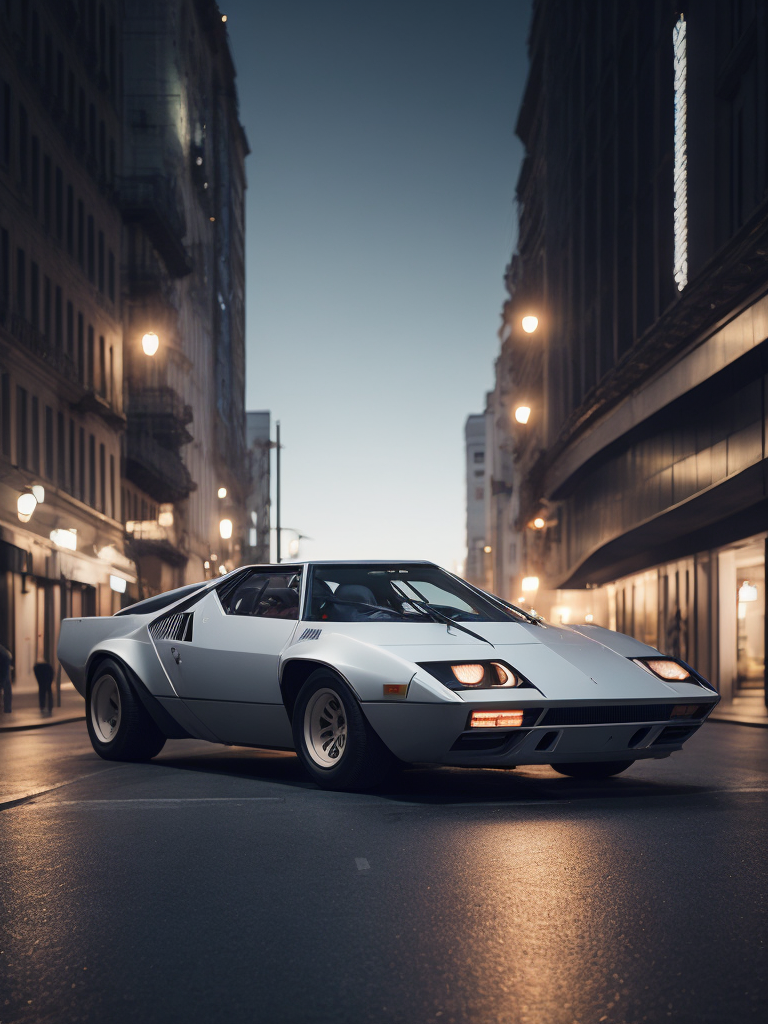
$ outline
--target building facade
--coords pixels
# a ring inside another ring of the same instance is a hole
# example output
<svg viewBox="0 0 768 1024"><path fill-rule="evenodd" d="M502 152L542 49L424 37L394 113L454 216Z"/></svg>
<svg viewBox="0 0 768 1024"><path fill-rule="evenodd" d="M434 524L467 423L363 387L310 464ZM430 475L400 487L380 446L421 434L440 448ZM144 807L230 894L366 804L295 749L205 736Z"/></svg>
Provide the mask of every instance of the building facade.
<svg viewBox="0 0 768 1024"><path fill-rule="evenodd" d="M246 504L248 527L245 552L243 560L246 564L264 564L270 562L271 540L271 453L273 445L271 438L271 415L269 411L249 411L246 415L246 427L250 474L250 491Z"/></svg>
<svg viewBox="0 0 768 1024"><path fill-rule="evenodd" d="M486 479L485 466L486 438L486 416L474 414L468 417L465 424L465 476L466 498L466 540L467 552L464 568L464 576L470 583L481 588L487 586L485 564L487 557L485 550L486 545L485 498Z"/></svg>
<svg viewBox="0 0 768 1024"><path fill-rule="evenodd" d="M120 506L121 435L124 428L122 302L120 285L121 215L115 198L122 150L120 59L121 3L109 0L99 5L7 2L0 7L0 526L0 642L15 654L17 685L34 684L31 667L42 658L53 662L60 618L67 615L110 614L119 606L119 590L135 581L132 562L124 556ZM17 501L33 489L40 500L29 517L21 518Z"/></svg>
<svg viewBox="0 0 768 1024"><path fill-rule="evenodd" d="M766 413L768 382L768 150L764 128L768 114L768 8L751 0L692 0L681 7L666 0L628 0L623 4L586 0L536 0L529 44L530 72L516 128L527 151L517 185L520 237L509 268L492 416L503 426L496 448L512 452L507 482L519 505L505 537L522 551L518 572L494 575L494 586L514 601L521 595L523 576L538 579L541 610L565 621L590 617L683 657L713 679L728 703L758 705L765 696L765 554L768 519ZM524 316L536 316L539 326L529 334L522 328ZM529 408L525 423L516 414Z"/></svg>
<svg viewBox="0 0 768 1024"><path fill-rule="evenodd" d="M124 437L124 520L141 594L159 592L239 565L246 540L247 456L245 437L244 245L245 157L249 149L238 116L235 74L222 15L213 0L135 0L126 6L123 33L124 61L124 154L119 200L125 224L123 236L125 371L127 428Z"/></svg>
<svg viewBox="0 0 768 1024"><path fill-rule="evenodd" d="M245 432L244 389L244 211L246 138L239 122L234 70L223 17L214 0L77 0L5 0L0 6L0 642L14 654L17 687L34 686L32 667L40 658L54 663L60 619L72 615L109 614L132 600L238 566L247 542L246 501L250 488Z"/></svg>

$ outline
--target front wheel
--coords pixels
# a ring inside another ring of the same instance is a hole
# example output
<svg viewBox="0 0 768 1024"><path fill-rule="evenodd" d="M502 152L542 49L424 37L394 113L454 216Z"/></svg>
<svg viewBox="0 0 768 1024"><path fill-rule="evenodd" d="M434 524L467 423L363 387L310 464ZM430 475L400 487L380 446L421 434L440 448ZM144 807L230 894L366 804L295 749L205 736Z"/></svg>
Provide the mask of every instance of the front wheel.
<svg viewBox="0 0 768 1024"><path fill-rule="evenodd" d="M87 708L87 728L94 750L104 759L122 761L142 761L150 759L160 752L165 743L165 738L140 702L129 684L124 671L116 661L108 658L99 665L88 687L86 702Z"/></svg>
<svg viewBox="0 0 768 1024"><path fill-rule="evenodd" d="M552 764L551 767L560 774L576 778L587 779L602 779L617 775L629 768L634 763L632 759L622 761L584 762Z"/></svg>
<svg viewBox="0 0 768 1024"><path fill-rule="evenodd" d="M300 690L293 712L292 725L295 747L303 767L318 785L325 789L359 791L371 788L384 781L394 767L395 759L367 722L355 697L348 686L337 676L326 670L319 669L311 674Z"/></svg>

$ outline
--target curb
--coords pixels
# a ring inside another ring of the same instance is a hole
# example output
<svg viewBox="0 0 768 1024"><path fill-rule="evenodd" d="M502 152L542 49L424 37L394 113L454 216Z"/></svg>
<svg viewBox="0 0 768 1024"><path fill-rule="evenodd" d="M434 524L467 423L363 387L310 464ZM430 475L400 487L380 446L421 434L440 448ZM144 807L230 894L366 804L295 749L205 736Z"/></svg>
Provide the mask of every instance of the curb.
<svg viewBox="0 0 768 1024"><path fill-rule="evenodd" d="M710 716L707 721L717 722L725 724L733 724L756 728L768 729L768 722L762 722L750 721L739 719L723 718Z"/></svg>
<svg viewBox="0 0 768 1024"><path fill-rule="evenodd" d="M86 716L84 714L73 717L61 718L49 721L42 721L37 723L24 725L0 726L0 732L21 731L44 728L80 721L84 721Z"/></svg>

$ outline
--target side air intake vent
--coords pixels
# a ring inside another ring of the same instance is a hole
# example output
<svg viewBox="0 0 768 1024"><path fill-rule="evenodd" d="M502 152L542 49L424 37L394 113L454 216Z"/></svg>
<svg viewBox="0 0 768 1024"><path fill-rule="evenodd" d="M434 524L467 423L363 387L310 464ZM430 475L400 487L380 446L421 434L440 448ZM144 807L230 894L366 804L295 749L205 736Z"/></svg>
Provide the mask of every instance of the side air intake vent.
<svg viewBox="0 0 768 1024"><path fill-rule="evenodd" d="M319 639L323 629L315 628L307 628L299 637L297 642L308 640L314 640Z"/></svg>
<svg viewBox="0 0 768 1024"><path fill-rule="evenodd" d="M193 613L189 612L181 612L172 614L155 620L149 627L150 634L154 640L192 641Z"/></svg>

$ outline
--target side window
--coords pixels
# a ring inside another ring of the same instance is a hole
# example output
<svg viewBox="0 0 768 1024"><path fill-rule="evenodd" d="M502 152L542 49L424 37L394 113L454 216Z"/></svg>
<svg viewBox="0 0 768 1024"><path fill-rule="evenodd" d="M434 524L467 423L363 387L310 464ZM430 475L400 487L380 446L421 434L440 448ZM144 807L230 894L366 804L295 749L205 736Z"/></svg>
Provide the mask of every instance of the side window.
<svg viewBox="0 0 768 1024"><path fill-rule="evenodd" d="M248 576L223 598L222 603L227 614L256 617L289 619L296 620L299 616L299 605L301 574L293 572L276 574L272 573L257 572Z"/></svg>

